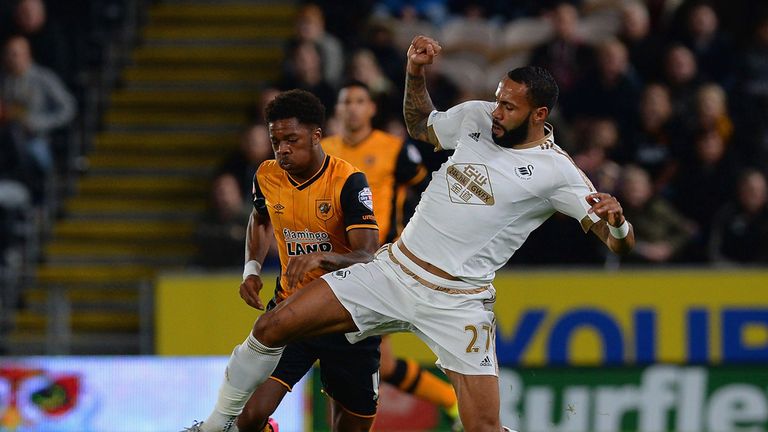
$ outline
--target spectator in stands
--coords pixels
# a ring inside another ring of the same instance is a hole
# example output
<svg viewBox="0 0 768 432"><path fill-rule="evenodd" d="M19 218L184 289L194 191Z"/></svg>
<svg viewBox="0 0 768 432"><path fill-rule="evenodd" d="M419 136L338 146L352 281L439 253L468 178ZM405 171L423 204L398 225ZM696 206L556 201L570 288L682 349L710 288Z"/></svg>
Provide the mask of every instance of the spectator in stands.
<svg viewBox="0 0 768 432"><path fill-rule="evenodd" d="M243 252L243 244L251 208L251 203L245 200L237 181L233 175L225 173L214 179L210 194L210 204L198 225L195 237L199 249L198 264L204 267L213 267L218 268L237 267L241 265Z"/></svg>
<svg viewBox="0 0 768 432"><path fill-rule="evenodd" d="M308 41L304 41L297 44L292 51L287 54L284 73L277 87L282 90L288 90L296 88L308 91L316 95L323 103L328 112L332 112L335 101L335 91L333 85L325 79L323 72L323 60L319 47L315 42Z"/></svg>
<svg viewBox="0 0 768 432"><path fill-rule="evenodd" d="M579 13L575 6L569 3L563 2L555 7L551 13L551 17L555 34L552 40L534 49L530 59L530 65L546 67L552 74L560 87L560 105L564 108L570 104L574 88L592 64L593 58L592 50L583 40L578 30L579 22Z"/></svg>
<svg viewBox="0 0 768 432"><path fill-rule="evenodd" d="M683 215L697 224L697 235L689 256L696 261L702 261L706 259L705 251L711 229L712 217L724 202L728 201L737 172L733 159L729 153L727 144L716 129L703 129L696 133L693 140L693 150L691 155L685 158L677 175L671 186L670 198L676 207Z"/></svg>
<svg viewBox="0 0 768 432"><path fill-rule="evenodd" d="M26 37L30 44L32 52L37 63L52 70L69 85L73 85L76 72L77 54L74 49L75 39L75 32L68 28L62 17L55 14L49 14L48 7L43 0L20 0L15 3L13 10L7 15L11 18L5 27L0 22L0 41L6 40L12 36L17 35ZM75 8L70 3L69 8ZM59 6L54 3L50 6Z"/></svg>
<svg viewBox="0 0 768 432"><path fill-rule="evenodd" d="M698 66L700 78L704 80L709 80L724 84L728 83L731 72L733 45L729 37L719 30L719 22L718 17L712 5L705 1L693 5L688 11L685 21L685 30L679 41L692 52Z"/></svg>
<svg viewBox="0 0 768 432"><path fill-rule="evenodd" d="M732 138L734 130L733 122L729 114L728 109L727 95L724 90L719 84L709 83L701 86L697 93L695 110L696 116L695 127L702 130L714 130L720 136L724 143L729 144Z"/></svg>
<svg viewBox="0 0 768 432"><path fill-rule="evenodd" d="M322 75L325 81L335 86L339 84L342 77L344 65L344 54L341 42L334 36L325 31L325 18L322 9L316 4L309 3L301 6L296 17L294 37L288 43L287 52L294 51L298 45L307 42L315 43L323 60Z"/></svg>
<svg viewBox="0 0 768 432"><path fill-rule="evenodd" d="M623 168L620 192L624 212L627 218L631 218L636 235L636 244L634 250L622 258L622 262L647 263L669 263L677 259L694 233L691 223L680 214L663 198L654 192L650 177L646 171L637 166L630 165Z"/></svg>
<svg viewBox="0 0 768 432"><path fill-rule="evenodd" d="M724 205L718 212L712 225L713 230L710 239L709 251L711 260L716 263L768 264L768 191L765 175L756 169L748 169L738 178L736 199Z"/></svg>
<svg viewBox="0 0 768 432"><path fill-rule="evenodd" d="M449 15L448 0L381 0L377 2L375 13L380 16L392 16L396 17L411 16L425 18L432 23L438 25L443 24Z"/></svg>
<svg viewBox="0 0 768 432"><path fill-rule="evenodd" d="M244 199L250 197L253 179L253 177L258 167L263 161L275 158L269 137L267 127L261 123L258 123L247 126L241 136L239 149L229 156L222 164L218 171L218 175L229 174L237 181L241 195Z"/></svg>
<svg viewBox="0 0 768 432"><path fill-rule="evenodd" d="M402 96L401 93L393 83L383 72L376 58L370 50L362 49L355 52L350 60L349 71L349 75L351 79L364 83L368 88L377 108L377 114L374 120L374 127L381 129L388 119L393 116L399 116Z"/></svg>
<svg viewBox="0 0 768 432"><path fill-rule="evenodd" d="M736 103L737 112L736 116L743 122L741 127L736 131L742 133L743 137L739 139L739 151L744 160L753 161L763 167L768 167L768 122L764 119L768 118L768 61L768 12L758 20L753 32L753 37L735 67L737 78L735 88L738 95L733 99Z"/></svg>
<svg viewBox="0 0 768 432"><path fill-rule="evenodd" d="M658 63L658 56L662 49L662 39L659 32L651 32L650 19L647 7L643 2L636 0L625 4L622 9L622 17L619 38L627 48L630 62L645 82L652 81L660 78L660 72L657 67Z"/></svg>
<svg viewBox="0 0 768 432"><path fill-rule="evenodd" d="M661 84L651 84L646 86L641 95L637 125L627 143L627 147L618 152L618 160L623 163L634 162L647 171L654 180L654 190L661 191L673 177L676 172L682 145L685 141L673 116L670 95L667 87Z"/></svg>
<svg viewBox="0 0 768 432"><path fill-rule="evenodd" d="M402 93L402 89L400 83L404 82L404 73L405 63L400 48L396 45L395 36L390 24L383 22L374 21L370 23L366 31L366 38L364 48L370 51L375 57L380 69L384 74L393 84L398 89L398 93Z"/></svg>
<svg viewBox="0 0 768 432"><path fill-rule="evenodd" d="M3 54L3 69L0 73L0 126L9 137L15 151L21 172L27 175L26 181L33 193L37 204L42 202L45 183L52 175L55 167L48 134L53 130L69 124L75 116L75 101L60 80L53 72L34 63L27 38L15 35L5 43Z"/></svg>
<svg viewBox="0 0 768 432"><path fill-rule="evenodd" d="M589 177L596 189L615 196L617 190L621 168L617 163L612 160L608 156L616 147L620 146L620 139L617 125L611 118L597 118L584 123L580 129L579 147L573 157L575 164Z"/></svg>
<svg viewBox="0 0 768 432"><path fill-rule="evenodd" d="M247 117L253 124L265 122L264 117L264 109L266 106L280 91L276 86L268 85L260 89L258 97L253 103L249 104L246 110Z"/></svg>
<svg viewBox="0 0 768 432"><path fill-rule="evenodd" d="M694 130L695 114L691 107L695 106L696 96L701 82L699 78L697 63L693 53L686 47L680 44L672 44L667 50L664 56L664 82L668 87L672 103L673 115L681 121L683 126L690 130Z"/></svg>
<svg viewBox="0 0 768 432"><path fill-rule="evenodd" d="M585 76L578 82L575 91L575 96L570 106L573 111L565 113L568 118L575 120L584 117L608 117L615 121L623 138L627 137L635 121L637 104L642 87L640 81L630 63L626 48L618 39L610 38L597 45L597 66L596 73Z"/></svg>

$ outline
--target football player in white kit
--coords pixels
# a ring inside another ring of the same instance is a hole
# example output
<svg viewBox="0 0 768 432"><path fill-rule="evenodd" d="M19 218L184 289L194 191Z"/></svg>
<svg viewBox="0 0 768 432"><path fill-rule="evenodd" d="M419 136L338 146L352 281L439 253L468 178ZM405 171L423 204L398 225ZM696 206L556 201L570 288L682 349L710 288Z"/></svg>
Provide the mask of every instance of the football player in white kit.
<svg viewBox="0 0 768 432"><path fill-rule="evenodd" d="M498 374L495 351L494 276L533 231L557 210L578 220L583 230L594 232L614 253L626 253L634 246L634 234L616 198L597 191L564 151L555 144L554 130L546 121L557 99L558 89L553 77L543 68L525 67L511 71L499 82L495 102L470 101L443 112L435 111L425 85L425 68L442 49L434 39L418 35L409 46L404 111L410 136L432 143L438 149L456 149L453 155L434 175L410 221L398 241L380 248L373 261L329 273L311 283L272 310L259 317L246 341L233 351L214 413L199 428L204 431L229 431L233 413L240 410L254 388L271 374L287 342L331 332L345 332L352 343L371 335L405 331L414 332L437 354L439 364L450 378L457 392L461 419L467 432L501 432ZM258 292L246 293L245 301L257 303Z"/></svg>

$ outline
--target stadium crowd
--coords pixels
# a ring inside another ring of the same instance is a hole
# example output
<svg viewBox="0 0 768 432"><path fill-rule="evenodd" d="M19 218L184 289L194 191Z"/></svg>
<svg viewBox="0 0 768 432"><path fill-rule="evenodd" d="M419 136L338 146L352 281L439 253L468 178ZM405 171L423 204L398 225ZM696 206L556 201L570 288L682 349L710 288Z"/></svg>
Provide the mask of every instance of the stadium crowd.
<svg viewBox="0 0 768 432"><path fill-rule="evenodd" d="M269 156L268 143L260 108L280 90L299 88L313 92L323 101L330 116L324 135L336 134L339 122L332 116L337 88L350 79L364 82L371 90L379 106L374 125L409 140L401 120L405 52L414 34L434 36L445 49L436 63L429 68L429 91L438 110L468 99L492 99L497 80L511 68L530 63L548 68L557 79L561 91L553 122L559 142L600 191L618 195L635 227L638 243L633 253L618 263L590 236L579 235L566 217L553 217L535 232L509 265L604 265L681 264L752 265L768 263L768 61L768 6L758 1L653 1L649 0L505 2L461 0L386 0L341 7L331 0L302 4L296 18L294 35L286 45L280 80L264 85L259 105L254 107L246 135L257 133L262 147L234 168L231 162L216 173L236 177L247 203L247 185L260 161ZM448 152L434 153L430 145L414 142L429 170L434 170L448 157ZM490 74L495 82L482 81Z"/></svg>
<svg viewBox="0 0 768 432"><path fill-rule="evenodd" d="M371 0L346 3L321 0L300 4L293 37L286 44L280 79L262 87L258 104L250 109L251 123L244 126L242 152L222 162L214 177L227 173L234 178L212 182L225 198L214 195L198 234L202 244L238 244L236 233L242 232L241 209L216 209L239 199L247 204L254 167L271 153L260 111L279 90L301 87L318 95L332 115L339 86L351 79L367 83L379 106L373 125L407 139L401 113L404 76L404 52L414 34L435 36L445 49L438 62L429 68L429 87L435 106L442 109L471 98L492 99L496 82L486 82L485 76L501 76L508 70L524 64L542 65L553 71L562 91L553 121L560 142L599 190L619 195L636 227L639 243L625 263L755 264L768 262L768 121L768 5L758 0L575 0L569 1ZM0 83L0 261L6 264L19 240L18 221L50 214L55 196L50 180L72 163L66 149L72 123L83 109L83 66L100 60L93 45L117 19L120 1L99 2L98 8L88 1L1 0L0 5L0 36L3 54ZM555 216L537 230L512 261L512 265L616 265L590 237L574 235L567 219ZM447 152L435 153L424 143L414 142L428 170L435 170L447 157ZM338 133L338 121L330 115L325 135ZM222 258L219 263L201 262L205 265L223 265L242 251L232 255L205 254ZM590 252L570 254L577 247ZM419 194L410 194L411 207Z"/></svg>

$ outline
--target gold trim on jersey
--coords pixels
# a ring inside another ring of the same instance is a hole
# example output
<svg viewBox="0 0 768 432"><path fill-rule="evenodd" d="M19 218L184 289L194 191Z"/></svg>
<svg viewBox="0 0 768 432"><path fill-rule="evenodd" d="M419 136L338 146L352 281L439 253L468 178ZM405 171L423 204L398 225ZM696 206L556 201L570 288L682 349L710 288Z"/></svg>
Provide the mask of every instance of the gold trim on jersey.
<svg viewBox="0 0 768 432"><path fill-rule="evenodd" d="M379 230L378 226L376 225L362 224L354 224L356 225L351 225L345 228L347 232L353 229L372 229Z"/></svg>
<svg viewBox="0 0 768 432"><path fill-rule="evenodd" d="M481 293L489 289L489 285L470 289L459 289L443 287L428 281L425 279L417 275L398 260L394 255L392 251L392 244L388 244L387 249L388 255L391 261L400 267L403 272L414 279L421 284L428 288L441 292L449 294L476 294Z"/></svg>
<svg viewBox="0 0 768 432"><path fill-rule="evenodd" d="M434 152L442 151L443 149L438 138L436 133L435 133L433 125L429 125L427 126L427 130L428 142L434 145Z"/></svg>

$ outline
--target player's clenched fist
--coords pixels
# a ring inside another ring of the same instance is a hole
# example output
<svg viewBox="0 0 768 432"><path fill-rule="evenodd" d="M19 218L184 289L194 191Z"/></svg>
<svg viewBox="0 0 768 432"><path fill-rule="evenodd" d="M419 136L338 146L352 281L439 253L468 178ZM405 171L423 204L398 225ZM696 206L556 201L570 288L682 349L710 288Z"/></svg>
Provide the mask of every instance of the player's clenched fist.
<svg viewBox="0 0 768 432"><path fill-rule="evenodd" d="M407 52L409 66L413 66L420 67L432 63L435 56L439 55L442 49L438 42L436 40L426 36L416 36L413 40Z"/></svg>

